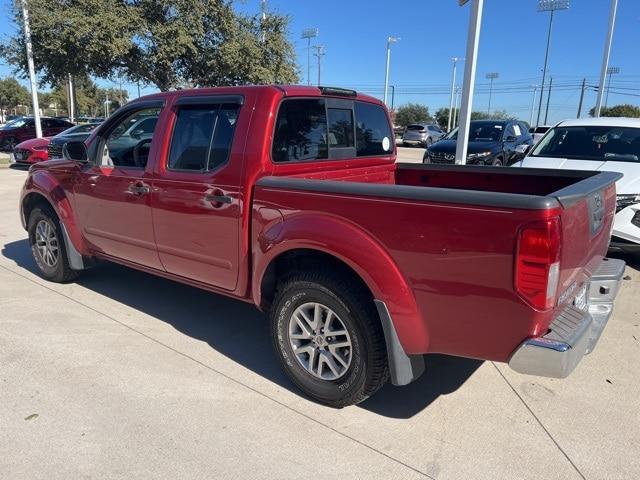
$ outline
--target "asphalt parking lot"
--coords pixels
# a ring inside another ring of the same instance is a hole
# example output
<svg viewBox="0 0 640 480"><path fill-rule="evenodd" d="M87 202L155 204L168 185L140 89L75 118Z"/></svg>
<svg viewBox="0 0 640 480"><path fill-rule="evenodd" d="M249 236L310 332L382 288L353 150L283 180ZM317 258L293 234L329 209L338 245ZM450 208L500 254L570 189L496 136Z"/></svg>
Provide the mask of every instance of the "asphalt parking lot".
<svg viewBox="0 0 640 480"><path fill-rule="evenodd" d="M271 350L266 319L249 305L115 265L101 264L72 284L50 284L38 277L17 212L18 193L27 172L5 168L0 173L0 478L14 479L97 478L303 478L466 479L470 478L567 479L634 479L640 477L640 277L640 259L626 258L631 263L616 303L616 311L595 351L565 381L518 375L502 364L436 356L427 358L426 374L413 384L399 389L388 385L373 398L357 406L336 410L317 405L302 397L280 371ZM402 150L400 158L422 157L421 149Z"/></svg>

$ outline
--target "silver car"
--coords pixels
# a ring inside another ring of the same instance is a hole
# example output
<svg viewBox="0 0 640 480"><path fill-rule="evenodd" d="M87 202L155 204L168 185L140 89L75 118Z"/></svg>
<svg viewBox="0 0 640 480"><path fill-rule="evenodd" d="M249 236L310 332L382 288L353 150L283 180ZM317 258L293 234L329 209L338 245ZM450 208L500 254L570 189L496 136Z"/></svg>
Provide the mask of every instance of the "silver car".
<svg viewBox="0 0 640 480"><path fill-rule="evenodd" d="M437 125L429 124L409 124L406 128L403 134L402 141L403 146L418 146L427 147L444 136L445 134Z"/></svg>

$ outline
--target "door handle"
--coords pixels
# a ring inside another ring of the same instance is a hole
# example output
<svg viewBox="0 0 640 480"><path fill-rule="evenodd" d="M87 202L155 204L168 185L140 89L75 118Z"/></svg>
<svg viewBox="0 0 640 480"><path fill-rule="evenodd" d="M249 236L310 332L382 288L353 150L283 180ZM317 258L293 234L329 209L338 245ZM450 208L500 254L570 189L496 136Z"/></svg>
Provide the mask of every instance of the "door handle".
<svg viewBox="0 0 640 480"><path fill-rule="evenodd" d="M222 193L217 193L215 194L206 194L205 196L205 200L212 203L217 204L231 204L233 199L229 196L225 195Z"/></svg>
<svg viewBox="0 0 640 480"><path fill-rule="evenodd" d="M150 192L150 188L149 185L140 182L133 184L129 185L127 192L128 190L128 192L137 196L141 196L146 194Z"/></svg>

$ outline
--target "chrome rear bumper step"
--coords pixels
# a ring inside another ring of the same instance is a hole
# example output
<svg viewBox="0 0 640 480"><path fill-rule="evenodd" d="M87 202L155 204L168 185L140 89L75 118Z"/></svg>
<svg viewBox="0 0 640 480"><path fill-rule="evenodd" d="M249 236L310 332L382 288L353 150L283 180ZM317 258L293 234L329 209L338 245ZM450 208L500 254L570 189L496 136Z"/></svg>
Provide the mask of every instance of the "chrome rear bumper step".
<svg viewBox="0 0 640 480"><path fill-rule="evenodd" d="M548 332L544 336L527 339L518 347L509 360L509 366L516 372L546 377L565 378L570 374L585 355L593 351L613 311L613 302L618 292L626 264L621 260L605 258L594 273L589 282L587 309L583 310L569 304L551 324Z"/></svg>

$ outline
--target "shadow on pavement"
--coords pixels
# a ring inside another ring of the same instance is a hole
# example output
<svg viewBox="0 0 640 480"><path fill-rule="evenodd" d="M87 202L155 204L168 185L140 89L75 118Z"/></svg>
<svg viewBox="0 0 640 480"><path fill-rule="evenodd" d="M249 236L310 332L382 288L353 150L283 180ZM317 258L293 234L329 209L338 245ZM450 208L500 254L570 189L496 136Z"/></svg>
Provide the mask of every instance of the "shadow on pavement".
<svg viewBox="0 0 640 480"><path fill-rule="evenodd" d="M297 394L302 395L283 373L272 349L268 321L265 316L249 304L115 264L105 262L98 265L79 278L76 283L173 326L179 331L193 338L207 343L218 352L269 380ZM425 357L426 363L425 374L415 382L405 387L394 387L389 383L371 398L359 405L359 407L383 416L398 418L410 418L429 406L438 397L455 391L480 367L481 361L435 355ZM29 272L37 273L27 239L5 244L1 254Z"/></svg>

